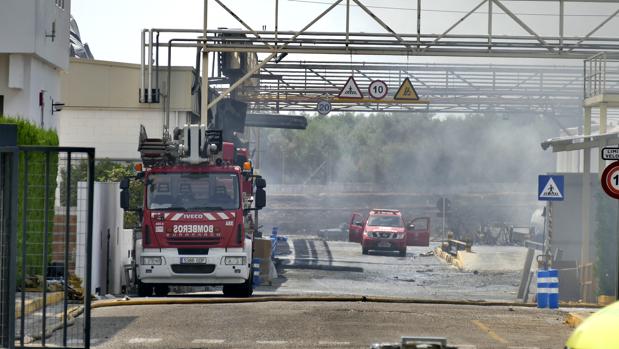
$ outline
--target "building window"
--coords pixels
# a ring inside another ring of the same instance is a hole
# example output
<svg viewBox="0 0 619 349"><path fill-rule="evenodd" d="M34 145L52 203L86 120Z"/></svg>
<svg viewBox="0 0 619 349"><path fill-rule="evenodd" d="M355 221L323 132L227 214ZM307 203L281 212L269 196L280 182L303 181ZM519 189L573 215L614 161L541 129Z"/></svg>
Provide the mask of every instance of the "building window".
<svg viewBox="0 0 619 349"><path fill-rule="evenodd" d="M55 2L56 6L64 10L65 8L65 0L55 0Z"/></svg>

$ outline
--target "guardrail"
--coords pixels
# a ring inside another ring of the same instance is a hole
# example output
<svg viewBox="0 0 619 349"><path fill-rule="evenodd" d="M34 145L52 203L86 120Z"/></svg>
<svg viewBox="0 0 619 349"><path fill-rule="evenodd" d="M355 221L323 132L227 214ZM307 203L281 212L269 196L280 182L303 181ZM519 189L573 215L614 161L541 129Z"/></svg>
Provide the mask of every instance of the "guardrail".
<svg viewBox="0 0 619 349"><path fill-rule="evenodd" d="M444 241L443 247L443 251L444 251L454 256L456 256L458 251L461 251L472 252L472 243L453 239L447 239L445 243Z"/></svg>
<svg viewBox="0 0 619 349"><path fill-rule="evenodd" d="M545 244L537 242L530 240L525 240L524 243L524 247L531 248L537 250L543 251L544 245Z"/></svg>
<svg viewBox="0 0 619 349"><path fill-rule="evenodd" d="M585 98L606 94L619 94L619 59L608 59L604 51L584 60L584 94Z"/></svg>

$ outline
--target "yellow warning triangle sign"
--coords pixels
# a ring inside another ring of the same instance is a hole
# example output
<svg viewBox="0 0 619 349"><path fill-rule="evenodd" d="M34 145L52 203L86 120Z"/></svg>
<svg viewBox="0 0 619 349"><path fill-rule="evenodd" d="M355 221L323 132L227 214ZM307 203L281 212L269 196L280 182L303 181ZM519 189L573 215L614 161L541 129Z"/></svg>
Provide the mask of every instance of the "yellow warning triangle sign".
<svg viewBox="0 0 619 349"><path fill-rule="evenodd" d="M411 82L409 78L405 78L405 79L394 96L394 100L419 100L419 99L418 95Z"/></svg>

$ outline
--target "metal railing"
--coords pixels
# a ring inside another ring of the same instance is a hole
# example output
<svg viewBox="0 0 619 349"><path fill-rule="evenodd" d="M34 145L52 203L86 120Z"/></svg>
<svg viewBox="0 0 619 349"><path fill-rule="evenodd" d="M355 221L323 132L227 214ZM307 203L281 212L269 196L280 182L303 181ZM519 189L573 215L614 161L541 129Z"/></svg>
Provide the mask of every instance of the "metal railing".
<svg viewBox="0 0 619 349"><path fill-rule="evenodd" d="M584 94L585 98L604 95L605 94L619 94L619 59L609 59L605 52L601 52L584 60Z"/></svg>

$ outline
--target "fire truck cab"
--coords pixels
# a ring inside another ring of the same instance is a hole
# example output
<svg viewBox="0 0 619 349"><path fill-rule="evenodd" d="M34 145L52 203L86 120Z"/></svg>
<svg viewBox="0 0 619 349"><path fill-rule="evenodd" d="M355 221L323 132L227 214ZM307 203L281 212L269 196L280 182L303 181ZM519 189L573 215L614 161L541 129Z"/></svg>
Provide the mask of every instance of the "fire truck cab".
<svg viewBox="0 0 619 349"><path fill-rule="evenodd" d="M235 163L235 158L246 159L246 152L236 150L232 144L222 141L221 131L207 131L204 126L188 125L176 133L176 140L149 139L142 128L139 149L145 169L137 174L136 178L142 182L144 190L142 208L137 210L141 216L140 234L135 236L135 269L137 291L140 296L166 295L170 285L223 285L224 294L231 296L249 296L253 293L252 277L253 238L255 231L252 214L266 205L265 180L253 174L251 162ZM121 183L121 207L128 209L129 203L128 183Z"/></svg>

